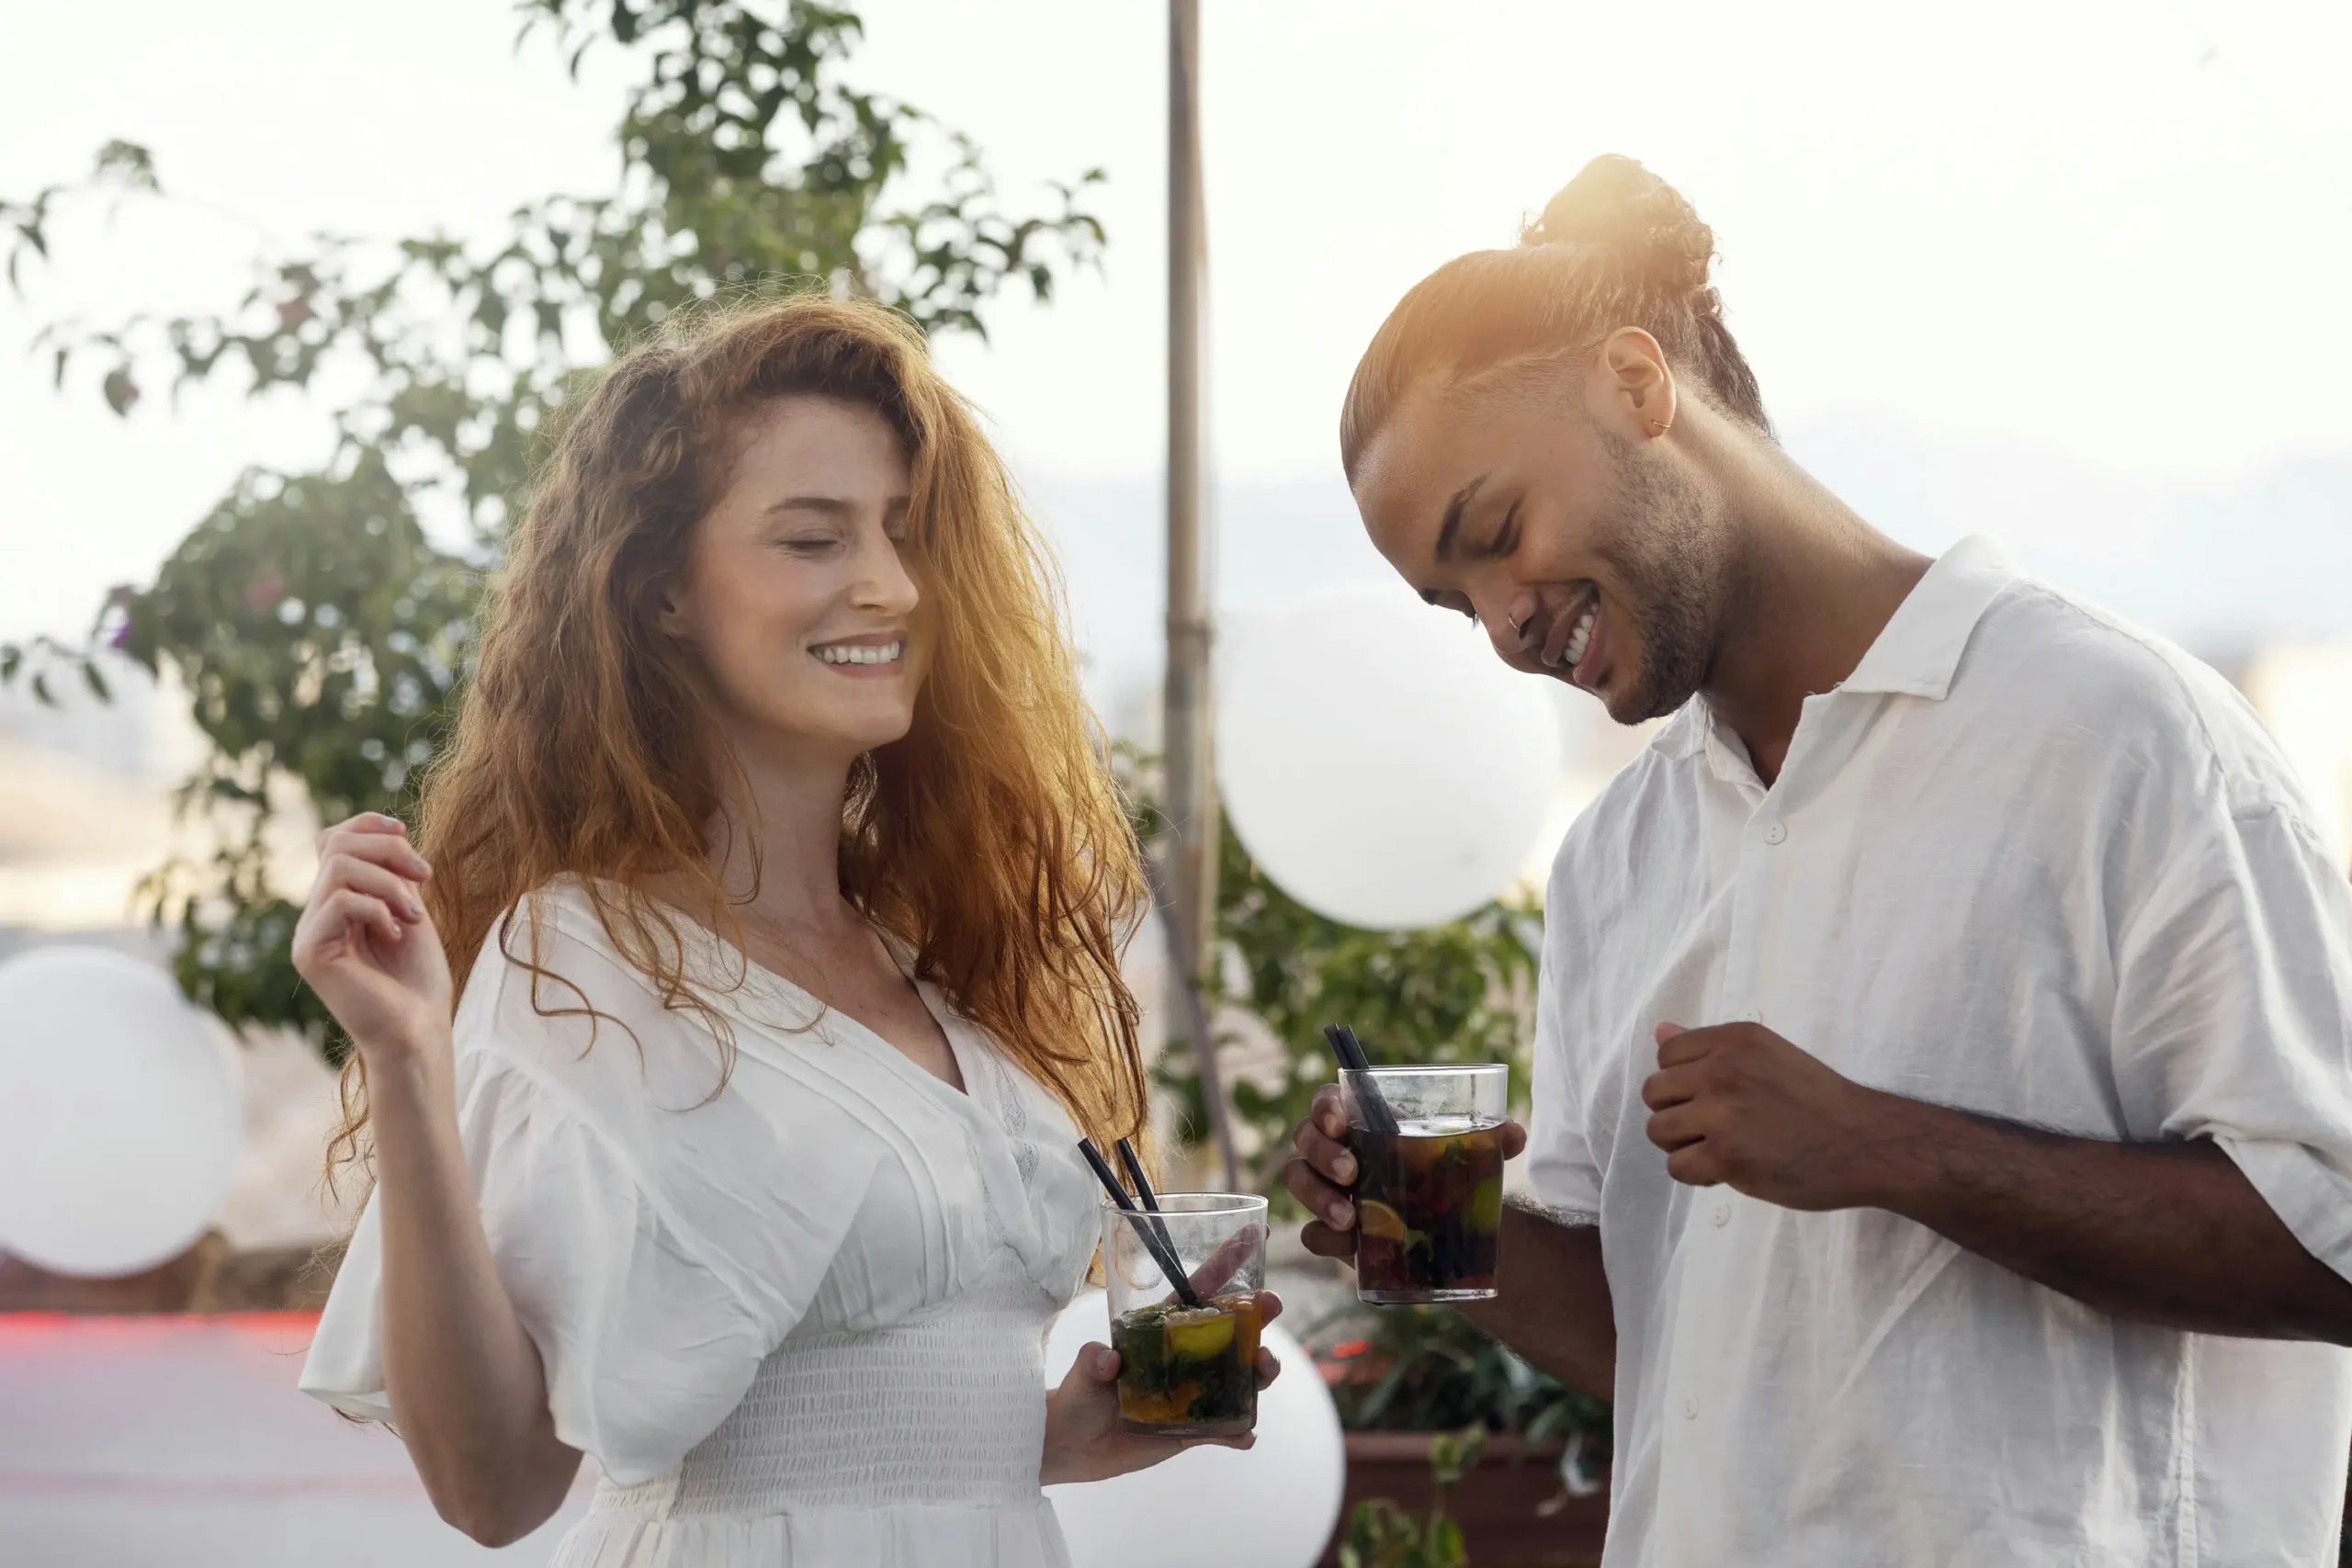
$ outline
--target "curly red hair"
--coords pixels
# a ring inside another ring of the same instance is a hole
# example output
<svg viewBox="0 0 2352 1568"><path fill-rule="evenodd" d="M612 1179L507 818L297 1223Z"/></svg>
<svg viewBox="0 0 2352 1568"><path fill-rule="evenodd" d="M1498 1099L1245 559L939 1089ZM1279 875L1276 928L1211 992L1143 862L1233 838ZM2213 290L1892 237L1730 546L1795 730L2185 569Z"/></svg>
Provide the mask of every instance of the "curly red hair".
<svg viewBox="0 0 2352 1568"><path fill-rule="evenodd" d="M911 469L912 566L936 609L937 648L910 734L857 763L841 826L843 892L880 928L913 952L915 969L1066 1103L1081 1129L1102 1144L1141 1130L1148 1099L1135 1001L1120 974L1119 949L1148 905L1136 845L1098 722L1083 699L1052 558L968 406L933 370L921 333L905 318L870 302L805 296L699 312L625 354L567 408L487 606L478 669L463 696L452 746L427 771L418 844L435 870L424 894L460 989L495 923L527 893L567 873L583 880L615 945L652 979L671 1005L700 1011L732 1052L723 1020L687 983L677 913L642 891L651 877L684 878L720 910L729 903L706 853L706 827L721 805L721 767L700 744L709 687L689 650L657 629L656 610L732 459L731 439L742 413L775 397L815 394L876 411L901 436ZM345 1067L345 1123L330 1153L330 1169L362 1156L368 1107L357 1055ZM559 982L512 944L528 921L508 927L509 958Z"/></svg>

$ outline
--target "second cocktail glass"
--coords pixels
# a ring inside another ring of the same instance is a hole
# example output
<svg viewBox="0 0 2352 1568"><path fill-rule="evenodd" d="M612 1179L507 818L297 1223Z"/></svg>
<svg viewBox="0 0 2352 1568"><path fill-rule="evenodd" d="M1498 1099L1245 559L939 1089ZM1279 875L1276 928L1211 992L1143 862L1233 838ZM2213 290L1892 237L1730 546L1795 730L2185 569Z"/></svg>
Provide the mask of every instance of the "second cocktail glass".
<svg viewBox="0 0 2352 1568"><path fill-rule="evenodd" d="M1508 1069L1499 1064L1459 1066L1379 1066L1340 1073L1357 1165L1357 1285L1359 1300L1376 1304L1432 1303L1495 1298L1504 1163L1499 1130L1507 1116Z"/></svg>

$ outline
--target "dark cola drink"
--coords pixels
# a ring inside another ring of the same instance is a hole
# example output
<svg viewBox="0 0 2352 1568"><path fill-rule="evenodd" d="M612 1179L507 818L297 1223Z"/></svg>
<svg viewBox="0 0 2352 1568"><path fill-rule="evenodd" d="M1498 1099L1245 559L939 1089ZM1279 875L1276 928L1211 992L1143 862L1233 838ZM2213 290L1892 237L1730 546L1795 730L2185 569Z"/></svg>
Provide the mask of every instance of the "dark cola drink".
<svg viewBox="0 0 2352 1568"><path fill-rule="evenodd" d="M1351 1138L1360 1168L1356 1194L1358 1226L1356 1269L1359 1299L1381 1304L1441 1303L1491 1298L1496 1292L1504 1160L1498 1125L1453 1118L1404 1122L1396 1133L1353 1128Z"/></svg>

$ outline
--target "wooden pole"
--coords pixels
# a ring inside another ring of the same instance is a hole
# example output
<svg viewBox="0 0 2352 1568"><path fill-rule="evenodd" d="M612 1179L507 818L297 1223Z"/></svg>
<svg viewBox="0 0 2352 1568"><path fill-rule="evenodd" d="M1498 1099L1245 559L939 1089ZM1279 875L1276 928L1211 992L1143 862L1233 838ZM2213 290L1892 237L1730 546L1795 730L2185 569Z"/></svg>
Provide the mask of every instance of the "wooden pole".
<svg viewBox="0 0 2352 1568"><path fill-rule="evenodd" d="M1205 1014L1200 989L1213 958L1219 828L1212 755L1210 567L1211 532L1206 515L1203 411L1205 244L1199 115L1200 0L1170 0L1168 456L1167 459L1167 649L1163 731L1164 805L1171 828L1170 899L1171 1016L1198 1034ZM1227 1129L1211 1040L1195 1040L1229 1188L1235 1179L1236 1158Z"/></svg>

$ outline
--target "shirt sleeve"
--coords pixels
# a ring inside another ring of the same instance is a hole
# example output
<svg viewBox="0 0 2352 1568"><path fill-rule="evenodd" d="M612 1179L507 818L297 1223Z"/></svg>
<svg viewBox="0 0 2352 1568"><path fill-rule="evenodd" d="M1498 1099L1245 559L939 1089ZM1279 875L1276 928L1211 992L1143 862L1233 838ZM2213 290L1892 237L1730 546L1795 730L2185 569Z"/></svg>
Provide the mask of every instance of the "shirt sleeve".
<svg viewBox="0 0 2352 1568"><path fill-rule="evenodd" d="M2139 1135L2211 1138L2224 1150L2305 1247L2341 1274L2352 1279L2352 881L2331 861L2294 802L2277 798L2232 809L2215 798L2152 812L2161 825L2141 840L2137 856L2155 863L2150 890L2120 926L2112 1046L2127 1122Z"/></svg>
<svg viewBox="0 0 2352 1568"><path fill-rule="evenodd" d="M672 1081L684 1020L641 997L598 955L570 953L559 970L628 1032L603 1026L586 1050L588 1021L575 1012L546 1016L531 1004L531 978L508 968L489 1005L460 1009L457 1117L489 1245L507 1294L540 1355L557 1437L595 1459L614 1482L632 1485L673 1468L738 1405L764 1358L808 1309L861 1201L875 1157L820 1112L789 1127L751 1111L737 1094ZM304 1391L361 1418L397 1422L381 1366L383 1258L376 1199L371 1196L347 1250L300 1380Z"/></svg>

